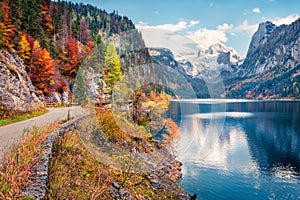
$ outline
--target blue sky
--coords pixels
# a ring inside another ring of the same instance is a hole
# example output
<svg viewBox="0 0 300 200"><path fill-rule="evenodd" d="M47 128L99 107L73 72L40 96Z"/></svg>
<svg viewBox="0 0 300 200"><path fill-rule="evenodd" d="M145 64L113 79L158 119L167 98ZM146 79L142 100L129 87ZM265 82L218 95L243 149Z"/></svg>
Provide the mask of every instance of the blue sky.
<svg viewBox="0 0 300 200"><path fill-rule="evenodd" d="M99 8L104 9L110 12L116 10L121 15L127 15L140 29L151 28L166 29L177 32L193 40L200 48L204 48L214 43L221 42L235 49L240 53L245 55L253 33L256 31L259 23L268 20L273 22L277 25L290 23L295 20L300 16L300 0L207 0L187 0L183 1L171 0L153 0L149 1L133 0L72 0L75 2L81 2L95 5Z"/></svg>

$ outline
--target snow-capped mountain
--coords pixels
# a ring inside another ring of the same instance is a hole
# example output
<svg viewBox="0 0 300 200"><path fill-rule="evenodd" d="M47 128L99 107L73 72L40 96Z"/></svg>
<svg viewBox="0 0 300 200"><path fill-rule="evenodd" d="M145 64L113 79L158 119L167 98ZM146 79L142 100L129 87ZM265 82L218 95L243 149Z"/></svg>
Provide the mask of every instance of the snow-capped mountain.
<svg viewBox="0 0 300 200"><path fill-rule="evenodd" d="M238 53L232 48L228 47L223 44L219 43L210 46L206 49L204 50L200 50L199 49L197 58L193 63L197 71L197 76L205 76L214 77L217 73L222 75L234 73L237 68L244 60L244 56L243 56Z"/></svg>

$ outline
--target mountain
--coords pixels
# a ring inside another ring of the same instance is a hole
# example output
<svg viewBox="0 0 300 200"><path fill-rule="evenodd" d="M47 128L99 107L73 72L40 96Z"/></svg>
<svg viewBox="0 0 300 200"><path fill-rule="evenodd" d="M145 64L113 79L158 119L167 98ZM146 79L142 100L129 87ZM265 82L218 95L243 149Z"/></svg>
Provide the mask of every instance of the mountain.
<svg viewBox="0 0 300 200"><path fill-rule="evenodd" d="M300 98L300 18L289 25L284 25L278 26L268 21L260 24L258 29L254 34L250 43L246 58L236 53L233 49L221 44L216 44L211 46L204 50L199 50L197 57L191 62L182 57L175 57L169 49L150 49L150 55L155 62L170 66L180 72L192 85L198 97L211 97L213 92L212 89L222 86L222 84L218 84L209 86L209 81L213 81L217 82L219 73L225 86L226 98L233 98L267 99L276 98ZM214 94L221 94L219 91Z"/></svg>
<svg viewBox="0 0 300 200"><path fill-rule="evenodd" d="M252 38L246 58L243 64L239 66L236 77L226 82L228 97L243 98L300 98L300 92L299 94L300 87L299 83L300 79L300 30L300 19L299 19L289 25L276 26L270 22L265 22L260 24L258 29Z"/></svg>
<svg viewBox="0 0 300 200"><path fill-rule="evenodd" d="M265 43L271 34L273 30L276 26L276 25L269 21L265 21L267 22L260 23L259 26L258 30L255 32L250 43L250 45L247 54L247 58L251 57L259 48L261 46Z"/></svg>
<svg viewBox="0 0 300 200"><path fill-rule="evenodd" d="M198 55L196 62L197 62L197 66L195 71L197 71L197 76L213 77L211 78L213 78L216 73L220 73L223 78L227 79L232 76L235 71L236 71L238 66L244 61L244 57L236 52L233 48L227 47L226 45L219 43L218 43L208 47L206 50L199 50Z"/></svg>
<svg viewBox="0 0 300 200"><path fill-rule="evenodd" d="M199 98L210 98L210 95L209 90L207 84L203 78L203 77L199 76L198 69L188 60L183 57L173 55L172 51L170 49L164 48L152 48L148 49L150 57L152 62L160 65L163 67L164 65L172 68L179 72L179 74L178 75L185 79L192 87L194 91L196 96ZM179 80L180 79L176 79L171 83L168 84L171 85L175 88L181 88L185 89L181 82L177 80Z"/></svg>
<svg viewBox="0 0 300 200"><path fill-rule="evenodd" d="M191 77L196 78L200 78L204 76L207 77L213 78L217 71L223 74L228 73L234 73L239 65L244 61L244 57L236 52L233 48L227 47L225 44L218 43L208 47L206 50L200 49L195 57L196 58L192 58L192 63L183 56L178 55L174 56L170 49L162 48L149 49L151 55L154 61L158 62L162 64L170 66L175 69Z"/></svg>

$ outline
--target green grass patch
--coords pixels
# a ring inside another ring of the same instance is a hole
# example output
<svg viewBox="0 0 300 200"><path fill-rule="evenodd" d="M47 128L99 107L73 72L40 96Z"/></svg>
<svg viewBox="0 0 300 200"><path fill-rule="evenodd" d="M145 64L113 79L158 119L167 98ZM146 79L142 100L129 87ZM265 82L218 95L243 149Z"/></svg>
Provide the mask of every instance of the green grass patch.
<svg viewBox="0 0 300 200"><path fill-rule="evenodd" d="M35 112L23 114L14 116L10 118L6 119L1 119L0 122L0 126L1 126L17 122L25 120L39 116L44 114L50 111L46 109L42 109L44 110L33 111Z"/></svg>

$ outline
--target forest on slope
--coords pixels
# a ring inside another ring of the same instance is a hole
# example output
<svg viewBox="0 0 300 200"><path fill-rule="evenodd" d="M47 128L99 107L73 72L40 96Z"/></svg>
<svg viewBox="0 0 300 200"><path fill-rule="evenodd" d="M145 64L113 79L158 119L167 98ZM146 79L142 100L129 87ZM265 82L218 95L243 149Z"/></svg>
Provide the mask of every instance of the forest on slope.
<svg viewBox="0 0 300 200"><path fill-rule="evenodd" d="M0 3L0 50L8 52L22 60L35 88L46 96L50 96L54 92L71 91L73 86L78 69L82 62L91 52L93 48L103 45L103 37L108 37L136 28L131 20L126 17L119 16L116 12L110 13L93 6L74 3L63 1L37 0L5 0Z"/></svg>

